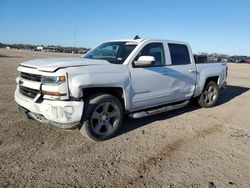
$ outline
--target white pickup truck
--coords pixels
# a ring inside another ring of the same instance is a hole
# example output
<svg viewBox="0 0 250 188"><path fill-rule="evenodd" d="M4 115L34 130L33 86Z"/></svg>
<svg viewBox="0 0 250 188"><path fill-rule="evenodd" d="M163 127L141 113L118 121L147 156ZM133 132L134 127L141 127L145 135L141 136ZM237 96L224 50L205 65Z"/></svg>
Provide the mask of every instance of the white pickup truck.
<svg viewBox="0 0 250 188"><path fill-rule="evenodd" d="M119 40L106 42L100 45L81 57L77 58L57 58L33 60L21 63L18 68L17 87L15 93L15 98L20 110L26 114L28 118L36 120L43 123L65 129L70 129L79 128L82 134L93 140L104 140L113 137L117 132L123 121L123 117L126 113L129 117L136 118L140 118L162 112L164 112L186 106L192 98L197 100L199 105L206 108L213 107L217 102L219 95L219 90L226 86L227 68L227 63L207 63L197 64L191 49L188 43L164 40L152 40L135 39L131 40Z"/></svg>

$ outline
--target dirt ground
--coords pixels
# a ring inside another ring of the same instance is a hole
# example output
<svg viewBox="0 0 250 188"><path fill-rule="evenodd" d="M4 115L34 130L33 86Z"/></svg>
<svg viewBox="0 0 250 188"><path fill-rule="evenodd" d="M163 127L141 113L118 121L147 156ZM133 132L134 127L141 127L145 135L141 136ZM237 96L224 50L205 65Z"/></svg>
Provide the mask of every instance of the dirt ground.
<svg viewBox="0 0 250 188"><path fill-rule="evenodd" d="M213 184L218 188L225 187L233 187L246 188L250 186L250 65L242 64L229 64L228 88L222 91L218 105L210 109L202 109L193 104L178 110L141 119L125 119L124 125L118 136L105 142L92 142L82 136L79 131L65 131L57 129L48 128L36 122L23 119L19 113L13 97L16 85L15 80L17 64L28 59L62 56L80 56L72 54L47 53L16 50L5 50L0 50L0 56L6 55L10 57L0 57L0 165L0 187L169 187L173 188L180 187L202 187L206 188Z"/></svg>

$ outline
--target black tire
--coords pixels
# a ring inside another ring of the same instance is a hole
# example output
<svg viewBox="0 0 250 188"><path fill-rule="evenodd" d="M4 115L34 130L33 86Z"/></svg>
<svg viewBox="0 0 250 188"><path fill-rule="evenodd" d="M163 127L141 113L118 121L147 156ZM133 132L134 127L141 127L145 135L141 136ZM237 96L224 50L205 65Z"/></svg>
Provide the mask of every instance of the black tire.
<svg viewBox="0 0 250 188"><path fill-rule="evenodd" d="M212 81L209 81L205 86L201 94L198 99L198 103L201 107L206 108L210 108L216 105L217 102L219 98L219 88L216 82Z"/></svg>
<svg viewBox="0 0 250 188"><path fill-rule="evenodd" d="M123 108L119 100L115 97L109 94L97 94L92 96L87 100L85 101L84 105L84 109L82 123L83 121L80 131L83 135L89 139L97 141L102 141L114 137L117 133L122 124L123 120Z"/></svg>

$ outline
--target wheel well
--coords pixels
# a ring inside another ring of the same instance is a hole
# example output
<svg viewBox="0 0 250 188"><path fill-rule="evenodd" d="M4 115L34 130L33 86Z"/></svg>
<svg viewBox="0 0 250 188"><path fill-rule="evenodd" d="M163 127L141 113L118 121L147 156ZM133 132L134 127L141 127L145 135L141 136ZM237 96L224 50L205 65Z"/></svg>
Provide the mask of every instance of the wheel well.
<svg viewBox="0 0 250 188"><path fill-rule="evenodd" d="M83 91L83 99L85 99L89 97L94 94L101 93L109 94L115 96L121 103L124 109L125 109L125 106L123 93L123 89L119 87L98 87L96 88L84 88Z"/></svg>
<svg viewBox="0 0 250 188"><path fill-rule="evenodd" d="M213 81L216 83L218 83L219 76L215 76L207 78L204 86L205 88L205 86L208 82Z"/></svg>

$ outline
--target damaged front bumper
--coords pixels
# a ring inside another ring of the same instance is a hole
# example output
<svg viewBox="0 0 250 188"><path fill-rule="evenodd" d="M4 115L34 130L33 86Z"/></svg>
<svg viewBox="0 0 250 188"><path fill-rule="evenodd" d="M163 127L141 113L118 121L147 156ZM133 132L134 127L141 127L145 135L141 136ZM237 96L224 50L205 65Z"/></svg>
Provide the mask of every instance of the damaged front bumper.
<svg viewBox="0 0 250 188"><path fill-rule="evenodd" d="M22 95L17 89L15 92L15 100L18 104L20 107L21 111L25 113L29 118L36 120L42 123L54 126L59 128L66 129L72 129L77 127L80 123L82 116L84 104L83 101L62 101L44 100L41 102L35 102L31 99Z"/></svg>

